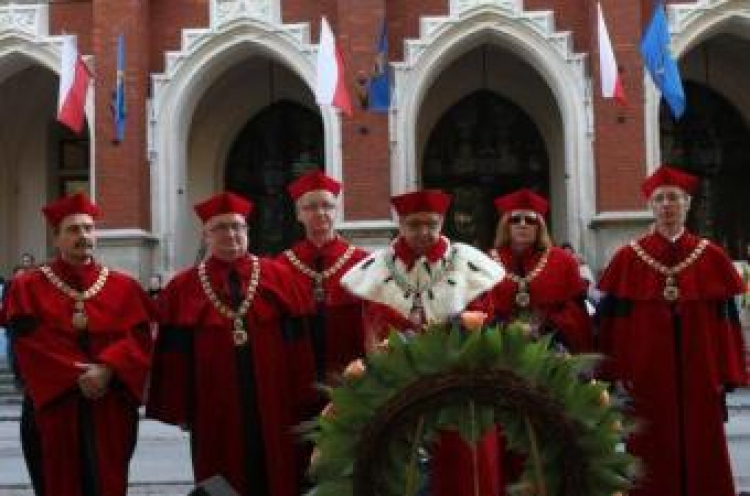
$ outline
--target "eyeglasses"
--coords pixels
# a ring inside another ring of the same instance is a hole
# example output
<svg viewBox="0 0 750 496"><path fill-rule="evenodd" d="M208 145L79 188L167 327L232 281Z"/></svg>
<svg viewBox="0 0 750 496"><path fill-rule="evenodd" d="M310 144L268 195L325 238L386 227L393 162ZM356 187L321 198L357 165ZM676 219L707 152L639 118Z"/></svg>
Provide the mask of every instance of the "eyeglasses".
<svg viewBox="0 0 750 496"><path fill-rule="evenodd" d="M510 217L508 222L512 225L519 225L523 223L526 225L535 226L539 225L539 221L538 217L534 214L515 214Z"/></svg>
<svg viewBox="0 0 750 496"><path fill-rule="evenodd" d="M240 233L246 232L248 228L248 224L237 222L229 222L225 223L220 223L216 224L210 228L210 231L215 233L218 232L227 232L232 231Z"/></svg>
<svg viewBox="0 0 750 496"><path fill-rule="evenodd" d="M305 211L313 211L322 210L326 212L332 211L336 209L336 204L329 202L321 202L317 203L308 203L300 206L301 209Z"/></svg>

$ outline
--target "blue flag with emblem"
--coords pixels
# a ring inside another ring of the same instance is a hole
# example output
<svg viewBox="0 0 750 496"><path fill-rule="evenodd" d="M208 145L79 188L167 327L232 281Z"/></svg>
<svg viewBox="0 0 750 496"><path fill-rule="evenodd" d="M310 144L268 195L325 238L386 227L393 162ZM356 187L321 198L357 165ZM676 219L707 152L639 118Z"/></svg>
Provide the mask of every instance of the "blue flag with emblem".
<svg viewBox="0 0 750 496"><path fill-rule="evenodd" d="M640 47L644 62L652 80L668 104L675 119L679 119L684 114L686 106L686 100L678 67L670 52L670 37L664 4L660 2L656 6L651 20L642 39Z"/></svg>
<svg viewBox="0 0 750 496"><path fill-rule="evenodd" d="M391 81L388 60L388 49L387 24L384 18L376 47L376 61L371 75L368 82L368 110L374 112L387 113L390 107L391 93Z"/></svg>
<svg viewBox="0 0 750 496"><path fill-rule="evenodd" d="M117 61L116 84L113 96L112 107L115 136L114 141L119 142L123 141L125 132L127 114L126 109L125 84L125 39L123 34L120 34L117 39Z"/></svg>

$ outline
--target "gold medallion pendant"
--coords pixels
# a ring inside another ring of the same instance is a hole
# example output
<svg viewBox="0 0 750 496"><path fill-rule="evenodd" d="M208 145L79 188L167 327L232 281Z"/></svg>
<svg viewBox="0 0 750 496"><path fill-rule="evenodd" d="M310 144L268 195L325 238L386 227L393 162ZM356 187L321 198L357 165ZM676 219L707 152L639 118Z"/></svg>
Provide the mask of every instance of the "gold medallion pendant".
<svg viewBox="0 0 750 496"><path fill-rule="evenodd" d="M518 290L515 296L515 302L518 307L525 308L530 305L530 295L528 291L528 286L527 282L522 280L518 284Z"/></svg>
<svg viewBox="0 0 750 496"><path fill-rule="evenodd" d="M242 346L246 345L248 338L247 333L245 329L243 320L240 316L234 319L234 329L232 335L235 346Z"/></svg>
<svg viewBox="0 0 750 496"><path fill-rule="evenodd" d="M84 302L81 300L76 300L74 304L74 311L71 320L72 327L76 330L80 332L85 331L88 326L88 321L87 316L84 309Z"/></svg>
<svg viewBox="0 0 750 496"><path fill-rule="evenodd" d="M313 291L313 296L316 303L323 303L325 299L325 291L323 286L323 282L322 278L318 278L314 278Z"/></svg>
<svg viewBox="0 0 750 496"><path fill-rule="evenodd" d="M664 298L669 302L674 302L678 300L680 296L680 291L675 282L674 277L670 276L666 280L666 284L663 293Z"/></svg>

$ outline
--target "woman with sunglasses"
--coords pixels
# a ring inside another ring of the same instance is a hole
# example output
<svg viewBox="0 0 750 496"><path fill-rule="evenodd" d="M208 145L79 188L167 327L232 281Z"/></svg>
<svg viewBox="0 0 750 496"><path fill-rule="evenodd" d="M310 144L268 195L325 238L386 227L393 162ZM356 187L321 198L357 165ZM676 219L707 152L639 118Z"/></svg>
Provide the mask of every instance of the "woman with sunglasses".
<svg viewBox="0 0 750 496"><path fill-rule="evenodd" d="M494 247L489 254L507 270L507 276L491 291L497 321L507 321L518 318L527 320L531 325L532 333L541 334L554 333L555 342L571 352L585 352L593 349L592 334L592 324L585 307L586 282L581 278L577 261L565 250L553 246L544 219L549 203L541 196L527 189L522 189L495 199L495 203L500 219L498 225Z"/></svg>

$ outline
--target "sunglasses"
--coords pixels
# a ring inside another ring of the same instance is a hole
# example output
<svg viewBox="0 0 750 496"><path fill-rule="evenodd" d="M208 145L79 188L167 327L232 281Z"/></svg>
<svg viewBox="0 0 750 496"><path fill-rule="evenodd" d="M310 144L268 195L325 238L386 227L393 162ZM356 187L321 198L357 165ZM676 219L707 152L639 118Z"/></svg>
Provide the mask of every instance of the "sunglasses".
<svg viewBox="0 0 750 496"><path fill-rule="evenodd" d="M515 214L509 217L509 223L512 225L519 225L523 223L526 225L536 226L539 225L539 220L537 216L533 214Z"/></svg>

